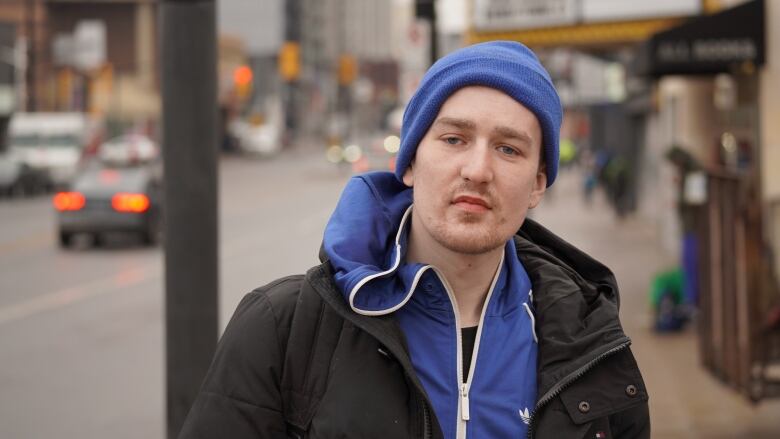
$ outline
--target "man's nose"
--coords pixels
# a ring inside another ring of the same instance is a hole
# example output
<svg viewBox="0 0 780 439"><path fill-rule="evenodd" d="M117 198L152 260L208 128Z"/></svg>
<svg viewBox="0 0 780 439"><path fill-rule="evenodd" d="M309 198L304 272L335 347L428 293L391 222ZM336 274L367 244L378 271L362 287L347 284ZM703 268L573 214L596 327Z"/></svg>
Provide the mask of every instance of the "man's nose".
<svg viewBox="0 0 780 439"><path fill-rule="evenodd" d="M463 158L463 162L461 165L461 177L476 183L482 183L491 181L493 177L493 172L489 146L484 142L475 142L467 151Z"/></svg>

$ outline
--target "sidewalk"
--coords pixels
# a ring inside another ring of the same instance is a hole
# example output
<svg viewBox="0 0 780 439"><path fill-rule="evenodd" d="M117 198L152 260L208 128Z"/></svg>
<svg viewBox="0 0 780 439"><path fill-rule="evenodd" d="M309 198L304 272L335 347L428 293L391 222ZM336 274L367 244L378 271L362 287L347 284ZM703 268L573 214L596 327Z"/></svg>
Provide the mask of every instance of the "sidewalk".
<svg viewBox="0 0 780 439"><path fill-rule="evenodd" d="M696 327L690 327L681 334L657 335L651 329L651 312L648 304L647 293L653 274L676 264L675 256L666 254L660 249L659 238L653 225L633 217L618 221L602 197L596 196L591 207L586 206L582 200L580 179L578 173L562 171L553 188L531 216L556 233L610 267L616 275L621 290L621 320L626 331L633 341L633 350L642 371L649 392L653 437L668 439L722 439L742 438L759 439L780 438L780 400L767 400L754 407L744 398L718 381L699 365Z"/></svg>

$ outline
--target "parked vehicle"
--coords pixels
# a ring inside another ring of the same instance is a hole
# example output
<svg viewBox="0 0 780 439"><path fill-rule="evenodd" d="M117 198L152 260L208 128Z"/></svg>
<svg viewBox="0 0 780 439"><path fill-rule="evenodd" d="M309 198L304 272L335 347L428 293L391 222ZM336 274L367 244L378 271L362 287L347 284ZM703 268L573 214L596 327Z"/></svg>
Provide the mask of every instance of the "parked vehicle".
<svg viewBox="0 0 780 439"><path fill-rule="evenodd" d="M237 138L239 147L242 152L259 156L271 156L277 153L281 148L282 141L281 136L281 129L276 125L268 123L258 123L251 121L237 120L232 124L231 129L232 134Z"/></svg>
<svg viewBox="0 0 780 439"><path fill-rule="evenodd" d="M261 111L254 113L245 118L238 118L231 122L228 129L230 133L237 141L239 150L246 153L263 157L272 156L279 152L282 146L284 130L283 126L284 114L280 100L274 97L266 99Z"/></svg>
<svg viewBox="0 0 780 439"><path fill-rule="evenodd" d="M153 141L142 135L128 135L109 141L100 147L97 160L90 162L76 177L68 190L56 193L53 199L54 206L57 211L58 237L60 246L69 247L75 234L84 233L92 235L96 244L101 244L103 233L112 232L130 232L139 233L146 244L153 245L160 241L162 234L162 169L157 148Z"/></svg>
<svg viewBox="0 0 780 439"><path fill-rule="evenodd" d="M93 122L88 119L87 115L80 113L16 113L12 117L9 127L8 148L9 152L30 168L43 173L52 187L62 187L71 181L76 174L84 148L92 131Z"/></svg>

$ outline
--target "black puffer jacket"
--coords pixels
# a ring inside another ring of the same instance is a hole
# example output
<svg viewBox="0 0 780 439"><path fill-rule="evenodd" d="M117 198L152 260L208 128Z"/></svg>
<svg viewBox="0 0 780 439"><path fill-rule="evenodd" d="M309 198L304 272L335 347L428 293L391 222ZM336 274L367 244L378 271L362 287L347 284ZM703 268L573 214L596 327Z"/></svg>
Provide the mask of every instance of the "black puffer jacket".
<svg viewBox="0 0 780 439"><path fill-rule="evenodd" d="M247 295L238 307L221 340L212 366L179 437L186 439L197 438L442 438L441 431L409 358L402 332L391 316L367 317L353 313L332 281L327 260L304 275L280 279ZM537 438L650 438L647 391L618 319L618 292L613 274L605 267L529 219L515 238L519 255L533 283L539 345L538 370L538 403L532 416L530 435Z"/></svg>

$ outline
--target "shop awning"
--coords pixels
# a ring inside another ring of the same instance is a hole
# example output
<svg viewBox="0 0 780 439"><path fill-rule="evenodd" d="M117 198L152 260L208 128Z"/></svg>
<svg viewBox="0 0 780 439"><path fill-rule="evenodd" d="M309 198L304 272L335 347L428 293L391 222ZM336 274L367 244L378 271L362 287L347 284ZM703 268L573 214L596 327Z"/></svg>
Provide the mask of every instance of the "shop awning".
<svg viewBox="0 0 780 439"><path fill-rule="evenodd" d="M753 0L712 15L699 17L673 28L655 34L644 43L640 51L636 67L637 73L653 76L659 76L675 74L714 74L732 71L739 67L755 68L765 64L765 15L764 0Z"/></svg>
<svg viewBox="0 0 780 439"><path fill-rule="evenodd" d="M587 48L606 47L633 44L643 41L661 30L680 24L681 18L656 18L652 19L617 22L593 23L546 27L538 29L530 29L492 32L471 30L467 33L467 41L471 44L496 40L509 40L518 41L535 49L550 47L570 47Z"/></svg>

